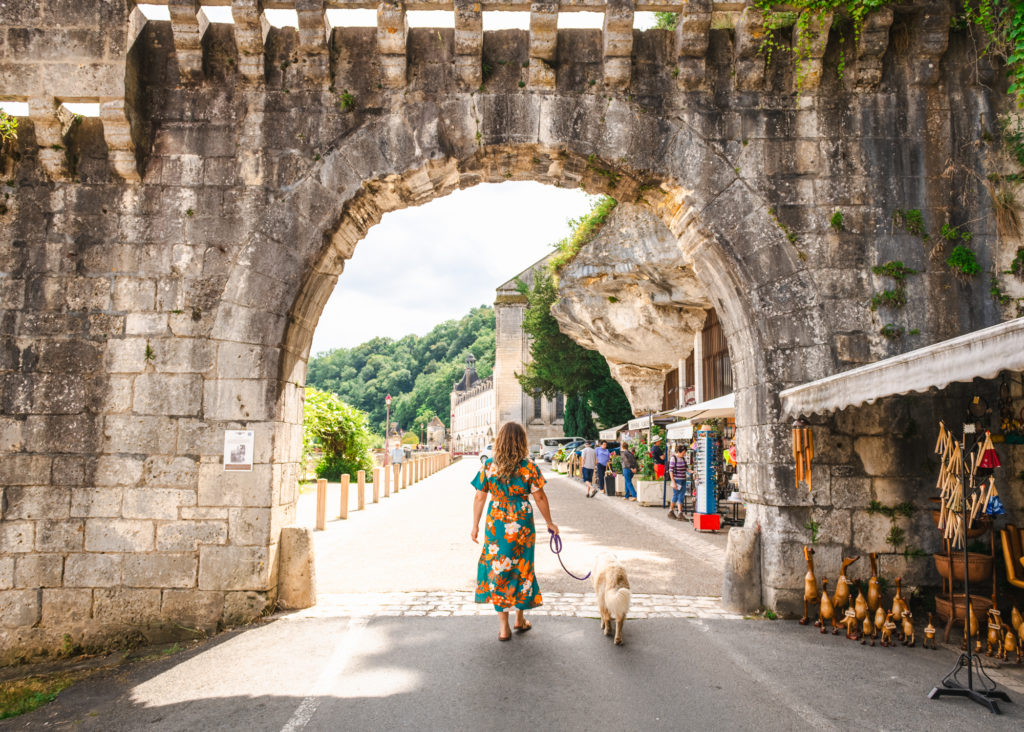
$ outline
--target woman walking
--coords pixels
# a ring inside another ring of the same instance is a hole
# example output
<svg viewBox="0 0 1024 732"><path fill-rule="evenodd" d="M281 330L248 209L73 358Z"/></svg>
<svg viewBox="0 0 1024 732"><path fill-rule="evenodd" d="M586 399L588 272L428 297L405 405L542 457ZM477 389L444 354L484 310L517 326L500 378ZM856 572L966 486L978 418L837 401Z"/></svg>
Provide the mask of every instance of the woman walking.
<svg viewBox="0 0 1024 732"><path fill-rule="evenodd" d="M528 443L524 428L519 423L509 422L502 426L494 443L493 458L487 459L472 483L476 490L473 511L472 541L478 542L479 523L489 492L491 499L486 520L485 539L478 565L475 602L492 604L499 615L499 641L509 641L513 629L509 624L509 611L516 609L515 631L527 632L532 626L525 618L524 611L542 605L542 600L534 569L535 528L530 500L532 496L550 531L558 535L558 527L551 520L549 503L543 488L545 481L536 465L528 459Z"/></svg>

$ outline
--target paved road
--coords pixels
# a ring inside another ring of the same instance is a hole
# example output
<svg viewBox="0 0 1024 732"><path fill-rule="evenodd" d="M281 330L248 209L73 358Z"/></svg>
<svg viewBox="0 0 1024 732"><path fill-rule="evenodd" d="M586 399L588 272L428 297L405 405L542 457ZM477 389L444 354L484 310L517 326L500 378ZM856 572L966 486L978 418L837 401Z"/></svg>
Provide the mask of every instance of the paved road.
<svg viewBox="0 0 1024 732"><path fill-rule="evenodd" d="M470 585L477 549L467 540L471 496L464 485L472 463L454 467L317 535L323 602L310 610L273 616L251 627L228 632L175 655L106 672L63 692L53 704L0 725L2 729L299 731L304 730L518 730L535 726L553 730L671 730L704 728L737 730L868 729L1024 729L1024 668L1000 669L997 677L1017 703L1002 705L1006 713L998 718L964 700L927 700L927 693L946 673L957 657L952 649L869 648L789 622L745 620L724 614L714 600L680 592L699 586L697 564L711 568L722 537L700 537L664 519L660 512L605 498L587 500L571 481L551 480L555 520L566 528L566 552L585 566L600 545L610 545L629 557L637 598L622 648L601 635L591 602L579 584L561 580L547 550L537 551L546 606L533 614L534 630L499 644L492 611L471 602ZM335 561L324 569L327 552Z"/></svg>

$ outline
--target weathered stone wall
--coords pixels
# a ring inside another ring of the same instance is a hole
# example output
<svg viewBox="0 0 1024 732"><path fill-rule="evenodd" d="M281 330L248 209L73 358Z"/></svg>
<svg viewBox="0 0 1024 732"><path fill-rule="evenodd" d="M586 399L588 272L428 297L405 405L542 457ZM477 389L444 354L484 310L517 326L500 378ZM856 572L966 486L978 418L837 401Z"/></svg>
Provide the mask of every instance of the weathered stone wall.
<svg viewBox="0 0 1024 732"><path fill-rule="evenodd" d="M785 611L799 598L799 526L811 506L824 510L842 497L832 476L874 480L872 463L818 463L814 495L794 488L788 425L780 421L779 389L999 320L1002 314L981 280L959 285L918 238L892 226L893 209L922 209L928 227L969 222L983 268L1006 262L1017 244L996 235L986 177L1000 162L998 117L1008 106L1003 77L973 56L975 45L961 32L949 33L948 3L928 2L873 16L859 41L827 35L820 78L812 75L799 97L785 57L766 67L756 50L761 29L752 11L733 29L709 30L710 3L691 0L679 32L625 33L619 6L607 31L554 31L555 6L534 5L535 29L483 34L475 7L456 2L457 30L407 29L400 4L381 5L379 29L335 29L325 39L322 4L303 1L299 29L261 29L256 0L234 0L236 25L202 25L195 0L172 0L172 21L144 23L122 2L73 3L9 0L1 11L0 95L30 101L2 190L7 208L0 216L0 438L0 647L6 660L71 640L88 645L138 632L151 637L177 625L202 629L256 614L274 603L279 530L294 519L305 363L318 316L355 244L384 213L482 182L528 179L646 202L667 227L724 323L734 366L742 485L763 534L763 601ZM885 283L869 267L897 258L923 271L908 280L908 307L883 316L920 332L892 341L878 334L884 320L865 305ZM220 461L224 429L256 430L254 472L226 474ZM62 98L99 98L107 115L56 129L54 102ZM855 422L836 434L855 440L871 431ZM835 233L827 222L837 208L844 212L845 230ZM859 550L856 515L848 548ZM835 74L841 50L847 62L843 79Z"/></svg>

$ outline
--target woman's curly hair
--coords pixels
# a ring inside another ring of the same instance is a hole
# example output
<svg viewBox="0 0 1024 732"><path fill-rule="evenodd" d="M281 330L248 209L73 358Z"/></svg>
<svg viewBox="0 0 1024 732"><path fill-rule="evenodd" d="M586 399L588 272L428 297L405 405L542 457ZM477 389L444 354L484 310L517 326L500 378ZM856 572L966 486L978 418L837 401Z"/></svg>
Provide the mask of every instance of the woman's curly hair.
<svg viewBox="0 0 1024 732"><path fill-rule="evenodd" d="M508 422L501 427L494 444L493 455L493 462L498 475L503 482L507 483L529 453L527 435L522 425L516 422Z"/></svg>

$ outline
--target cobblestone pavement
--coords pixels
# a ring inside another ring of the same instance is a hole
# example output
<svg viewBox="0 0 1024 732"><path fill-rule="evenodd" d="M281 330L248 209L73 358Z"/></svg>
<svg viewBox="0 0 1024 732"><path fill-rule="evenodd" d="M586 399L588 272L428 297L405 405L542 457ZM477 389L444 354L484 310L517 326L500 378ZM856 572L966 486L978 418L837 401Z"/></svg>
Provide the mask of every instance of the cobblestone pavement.
<svg viewBox="0 0 1024 732"><path fill-rule="evenodd" d="M318 598L318 604L306 610L285 614L281 619L298 620L313 618L383 616L419 616L436 617L494 615L491 606L475 603L472 592L412 592L322 594ZM633 594L628 619L671 618L742 619L739 615L723 611L718 597L709 597ZM544 605L528 612L530 616L577 617L598 618L598 611L592 593L571 593L543 592Z"/></svg>

